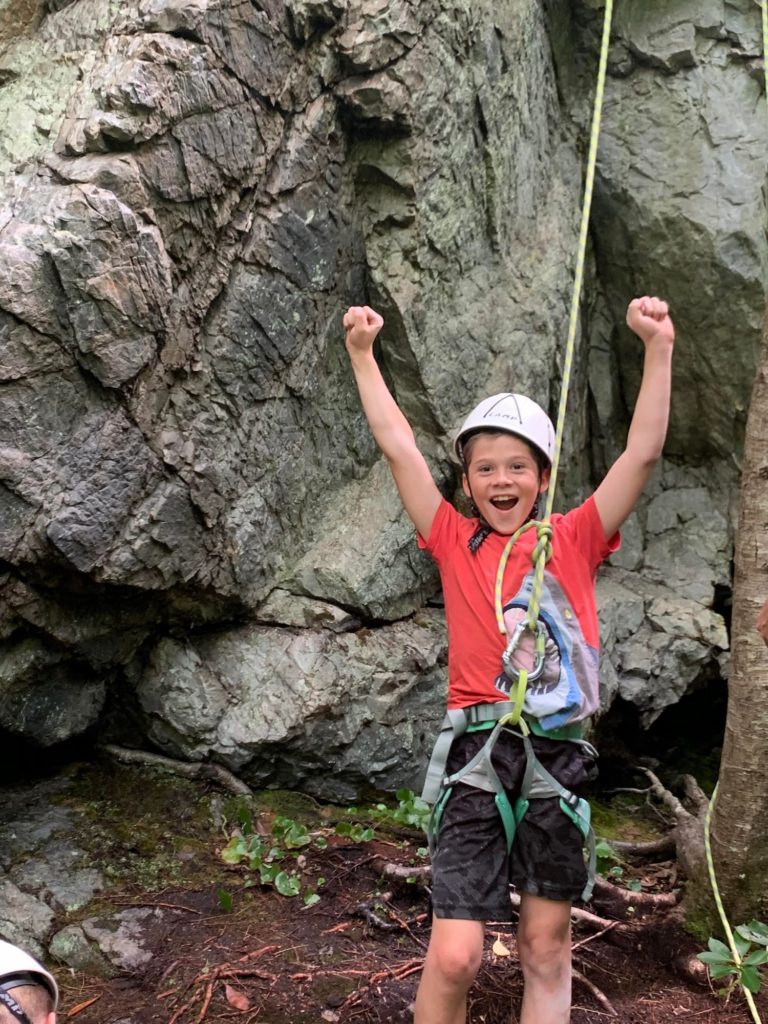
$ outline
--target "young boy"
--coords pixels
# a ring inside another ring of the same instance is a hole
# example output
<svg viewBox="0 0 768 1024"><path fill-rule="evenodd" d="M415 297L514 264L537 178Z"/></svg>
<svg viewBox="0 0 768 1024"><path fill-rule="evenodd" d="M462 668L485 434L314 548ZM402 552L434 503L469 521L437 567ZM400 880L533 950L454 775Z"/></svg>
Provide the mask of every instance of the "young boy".
<svg viewBox="0 0 768 1024"><path fill-rule="evenodd" d="M548 486L555 433L547 414L527 397L508 394L491 396L470 413L456 439L464 492L474 505L475 517L465 519L442 498L405 418L386 387L373 355L373 343L384 322L370 307L350 307L343 319L346 343L368 424L388 461L405 508L418 531L419 543L436 559L442 578L449 642L449 709L508 708L509 680L501 662L507 643L496 622L495 590L498 565L511 535L537 514L538 501ZM521 894L517 943L525 985L520 1024L567 1024L570 1017L571 979L570 909L586 884L582 833L560 808L559 798L531 799L515 834L510 853L495 795L483 784L454 784L442 814L433 866L433 926L415 1009L415 1024L464 1024L467 994L481 962L485 921L510 919L509 883ZM532 670L523 711L531 727L536 758L557 781L572 792L593 774L593 763L580 744L553 737L563 725L572 728L597 709L597 623L593 579L599 563L619 545L617 531L636 503L662 450L668 423L674 330L665 301L646 297L630 302L626 321L645 346L644 371L625 449L589 500L565 516L552 516L552 552L547 564L542 609L546 653L540 673L533 672L533 636L523 629L514 664ZM505 628L510 636L526 613L537 530L529 529L514 543L505 569L502 596ZM518 796L526 763L522 740L515 730L503 729L493 750L492 765L512 800ZM489 733L470 729L452 740L447 765L448 774L460 771L485 744Z"/></svg>

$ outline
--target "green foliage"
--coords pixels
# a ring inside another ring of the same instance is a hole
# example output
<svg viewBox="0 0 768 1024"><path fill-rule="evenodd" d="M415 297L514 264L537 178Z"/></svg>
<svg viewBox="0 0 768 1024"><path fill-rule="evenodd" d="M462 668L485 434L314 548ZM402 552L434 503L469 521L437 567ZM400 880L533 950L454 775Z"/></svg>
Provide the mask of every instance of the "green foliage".
<svg viewBox="0 0 768 1024"><path fill-rule="evenodd" d="M220 908L223 913L231 913L233 909L234 903L233 896L226 890L222 888L217 888L217 900Z"/></svg>
<svg viewBox="0 0 768 1024"><path fill-rule="evenodd" d="M286 848L291 850L300 848L311 844L312 836L306 826L288 818L278 816L273 823L272 832L275 837L280 840Z"/></svg>
<svg viewBox="0 0 768 1024"><path fill-rule="evenodd" d="M708 950L698 954L698 959L707 965L712 981L721 980L727 982L722 993L728 996L738 984L754 995L760 991L763 979L758 969L768 963L768 926L761 922L754 920L747 924L736 927L734 938L738 961L733 955L728 945L715 938L710 938L708 942Z"/></svg>
<svg viewBox="0 0 768 1024"><path fill-rule="evenodd" d="M311 833L305 825L285 817L276 817L272 823L271 835L262 835L255 831L250 810L243 808L238 813L240 827L236 829L221 853L222 860L229 865L245 865L257 875L258 884L272 888L283 896L292 897L299 895L302 890L302 879L298 863L299 851L313 843L319 849L325 849L328 843L323 836ZM318 901L316 888L307 888L305 894L313 897L308 905ZM317 887L323 883L318 880Z"/></svg>
<svg viewBox="0 0 768 1024"><path fill-rule="evenodd" d="M372 805L365 809L352 806L346 808L346 813L349 817L368 822L372 822L384 829L394 827L420 830L426 834L429 819L431 812L431 807L411 790L407 789L401 789L396 792L395 796L398 802L394 807L382 802Z"/></svg>
<svg viewBox="0 0 768 1024"><path fill-rule="evenodd" d="M354 823L347 821L343 821L336 823L335 832L337 835L349 838L354 842L360 843L371 841L374 837L374 830L359 823Z"/></svg>
<svg viewBox="0 0 768 1024"><path fill-rule="evenodd" d="M598 873L606 877L612 866L617 863L620 859L614 849L606 839L600 838L596 843L595 851L596 855L596 868Z"/></svg>
<svg viewBox="0 0 768 1024"><path fill-rule="evenodd" d="M614 849L606 839L602 838L596 842L596 869L599 874L606 878L623 884L629 891L640 892L642 888L640 880L625 877L625 870L620 857Z"/></svg>
<svg viewBox="0 0 768 1024"><path fill-rule="evenodd" d="M321 898L314 887L310 885L305 891L303 899L305 907L310 907L317 903ZM318 888L325 884L325 878L319 877L316 882L317 889Z"/></svg>
<svg viewBox="0 0 768 1024"><path fill-rule="evenodd" d="M310 847L322 851L328 848L328 834L332 832L355 843L367 843L374 839L375 831L372 822L383 827L395 825L426 830L430 807L411 791L403 789L397 792L398 805L393 808L382 802L362 811L355 807L347 808L347 814L360 820L340 820L333 829L322 827L313 830L292 818L278 815L273 821L270 834L261 834L255 829L251 808L240 806L234 811L238 824L221 853L222 860L229 865L247 867L256 877L248 883L269 887L287 898L302 895L306 908L313 905L321 899L318 891L326 881L319 877L314 884L302 882L302 850Z"/></svg>

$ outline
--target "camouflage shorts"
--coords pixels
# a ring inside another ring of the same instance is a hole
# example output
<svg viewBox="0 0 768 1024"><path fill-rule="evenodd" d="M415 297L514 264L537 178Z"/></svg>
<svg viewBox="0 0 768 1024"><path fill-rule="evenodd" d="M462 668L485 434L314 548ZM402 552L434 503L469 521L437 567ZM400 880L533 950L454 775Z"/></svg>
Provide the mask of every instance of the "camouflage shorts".
<svg viewBox="0 0 768 1024"><path fill-rule="evenodd" d="M492 793L459 783L455 785L442 814L433 866L432 906L436 917L485 921L510 920L509 884L519 891L555 900L578 901L587 880L581 831L561 809L558 797L533 800L518 827L511 853L508 857L504 827ZM575 792L597 775L595 761L576 744L533 737L533 747L541 763L562 785ZM497 743L491 759L512 804L517 799L525 770L525 755L521 739L504 730ZM459 771L486 742L490 733L482 731L463 735L453 743L447 765L448 774Z"/></svg>

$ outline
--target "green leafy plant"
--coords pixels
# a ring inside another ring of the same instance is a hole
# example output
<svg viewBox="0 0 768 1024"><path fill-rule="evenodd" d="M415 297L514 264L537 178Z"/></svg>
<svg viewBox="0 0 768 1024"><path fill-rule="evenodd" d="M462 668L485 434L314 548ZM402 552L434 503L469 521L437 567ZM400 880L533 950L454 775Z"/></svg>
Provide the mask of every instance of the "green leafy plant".
<svg viewBox="0 0 768 1024"><path fill-rule="evenodd" d="M233 895L221 887L216 890L217 900L220 908L223 913L231 913L234 905Z"/></svg>
<svg viewBox="0 0 768 1024"><path fill-rule="evenodd" d="M619 859L617 854L608 841L601 837L596 843L595 851L596 857L596 866L598 873L605 876L610 869Z"/></svg>
<svg viewBox="0 0 768 1024"><path fill-rule="evenodd" d="M221 853L222 860L229 865L246 864L249 869L258 875L258 884L272 887L283 896L292 897L299 895L302 890L302 879L298 865L299 851L313 843L319 849L327 849L327 841L323 835L314 835L302 824L286 817L278 817L274 819L270 836L261 835L254 830L252 817L249 811L245 809L239 813L240 828L236 829ZM305 889L305 904L307 894L311 897L310 905L320 899L316 890L325 880L318 880L315 887Z"/></svg>
<svg viewBox="0 0 768 1024"><path fill-rule="evenodd" d="M305 907L313 906L320 898L318 891L326 881L320 877L314 884L303 884L301 869L301 851L311 846L320 851L327 849L329 829L320 829L313 831L294 819L282 816L275 817L269 835L260 834L254 827L252 812L246 806L237 809L238 826L220 854L224 862L233 866L244 865L257 876L245 884L271 887L285 897L303 896ZM395 794L399 804L393 808L382 802L361 812L356 806L347 808L346 814L363 820L341 820L335 826L334 833L355 843L367 843L374 839L375 831L370 822L420 828L425 831L431 808L410 790L402 789ZM420 850L418 856L424 856L426 851Z"/></svg>
<svg viewBox="0 0 768 1024"><path fill-rule="evenodd" d="M759 969L768 962L768 926L762 922L754 920L746 924L735 927L734 942L738 956L737 960L728 945L714 937L708 940L708 950L697 954L699 960L706 964L713 981L721 980L727 982L722 992L727 995L739 984L754 995L759 992L763 981Z"/></svg>
<svg viewBox="0 0 768 1024"><path fill-rule="evenodd" d="M305 907L310 907L317 903L321 899L314 886L308 886L303 897ZM319 888L326 883L324 877L318 877L316 884L317 888Z"/></svg>
<svg viewBox="0 0 768 1024"><path fill-rule="evenodd" d="M374 837L374 829L357 822L341 821L336 824L335 833L339 836L348 837L354 842L359 843L371 841Z"/></svg>
<svg viewBox="0 0 768 1024"><path fill-rule="evenodd" d="M273 823L272 833L275 838L282 841L283 845L288 849L299 849L312 843L312 836L306 826L286 817L276 817Z"/></svg>
<svg viewBox="0 0 768 1024"><path fill-rule="evenodd" d="M620 857L607 840L602 838L596 842L596 869L599 874L606 878L619 882L631 892L640 892L642 888L640 881L636 879L625 878L625 870Z"/></svg>
<svg viewBox="0 0 768 1024"><path fill-rule="evenodd" d="M397 807L391 807L383 803L379 803L370 808L369 814L372 819L385 825L389 824L418 829L426 833L431 811L430 805L409 789L399 789L395 795L398 802Z"/></svg>

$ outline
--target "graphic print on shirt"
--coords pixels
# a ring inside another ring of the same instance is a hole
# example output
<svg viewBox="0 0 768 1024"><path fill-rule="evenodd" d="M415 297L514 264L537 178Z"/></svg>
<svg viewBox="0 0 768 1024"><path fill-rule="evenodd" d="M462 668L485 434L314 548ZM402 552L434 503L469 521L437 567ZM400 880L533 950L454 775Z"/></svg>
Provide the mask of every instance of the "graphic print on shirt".
<svg viewBox="0 0 768 1024"><path fill-rule="evenodd" d="M544 729L559 728L582 717L580 713L585 705L585 695L598 693L599 652L584 639L580 625L560 584L549 572L545 572L539 620L546 634L544 669L538 679L528 683L523 709L526 714L538 719ZM503 608L505 626L508 637L512 636L520 622L526 617L533 581L532 571L525 577L517 594ZM526 628L511 659L515 668L531 670L535 661L534 635ZM502 671L495 681L495 688L508 698L514 682Z"/></svg>

